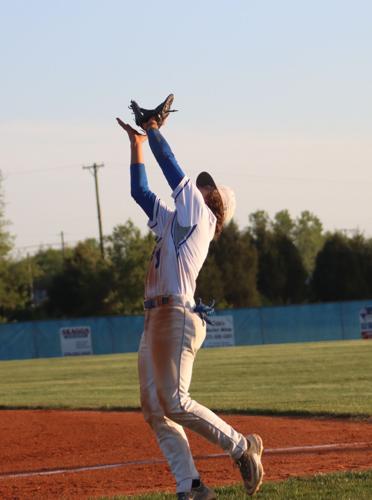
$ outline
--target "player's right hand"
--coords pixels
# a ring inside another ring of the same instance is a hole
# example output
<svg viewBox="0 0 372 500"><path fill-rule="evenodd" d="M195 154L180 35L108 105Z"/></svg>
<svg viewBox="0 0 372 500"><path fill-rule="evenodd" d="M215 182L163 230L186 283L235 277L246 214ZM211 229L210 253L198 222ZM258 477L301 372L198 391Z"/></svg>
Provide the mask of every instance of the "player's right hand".
<svg viewBox="0 0 372 500"><path fill-rule="evenodd" d="M131 143L135 142L139 143L138 142L142 143L143 142L147 139L147 135L139 132L130 125L124 122L119 118L117 117L116 119L118 124L126 131L131 142Z"/></svg>

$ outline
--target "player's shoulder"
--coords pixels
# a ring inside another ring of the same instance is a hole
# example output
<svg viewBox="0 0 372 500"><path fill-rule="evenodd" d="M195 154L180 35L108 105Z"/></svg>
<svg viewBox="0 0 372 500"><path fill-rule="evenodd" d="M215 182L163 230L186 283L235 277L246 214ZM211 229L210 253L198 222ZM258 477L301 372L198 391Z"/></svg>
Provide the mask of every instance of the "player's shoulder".
<svg viewBox="0 0 372 500"><path fill-rule="evenodd" d="M198 190L196 186L189 177L185 175L180 182L173 191L172 194L172 198L173 196L175 202L178 200L181 195L184 196L190 193L191 192L197 194L195 190Z"/></svg>
<svg viewBox="0 0 372 500"><path fill-rule="evenodd" d="M213 212L205 202L206 212L207 212L209 221L211 225L215 225L217 221L217 219L214 213Z"/></svg>
<svg viewBox="0 0 372 500"><path fill-rule="evenodd" d="M202 206L202 208L205 204L203 196L201 192L194 181L193 181L187 176L185 176L171 194L174 199L175 203L179 202L192 201L193 205Z"/></svg>

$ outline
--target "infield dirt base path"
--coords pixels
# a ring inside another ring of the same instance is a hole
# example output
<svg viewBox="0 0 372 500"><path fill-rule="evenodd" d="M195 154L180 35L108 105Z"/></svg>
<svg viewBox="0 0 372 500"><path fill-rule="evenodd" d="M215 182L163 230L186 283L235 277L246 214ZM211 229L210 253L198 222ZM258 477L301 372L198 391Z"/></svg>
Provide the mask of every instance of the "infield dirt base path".
<svg viewBox="0 0 372 500"><path fill-rule="evenodd" d="M139 412L58 411L4 410L0 412L0 434L1 450L0 473L0 499L84 499L102 496L126 495L154 491L174 491L174 482L166 463L157 463L162 457L152 433ZM341 420L252 416L224 416L222 417L244 434L255 432L262 436L267 453L263 460L267 480L285 479L291 476L310 475L321 472L372 469L372 423ZM228 485L240 480L239 473L229 458L220 456L197 459L197 466L205 482L211 485ZM188 433L194 456L221 454L221 450L193 433ZM281 451L277 449L339 443L340 449L310 449ZM121 464L112 468L64 472L62 470L111 464ZM45 471L49 475L37 475L29 473ZM348 447L356 443L364 443L364 446ZM129 463L143 460L142 464Z"/></svg>

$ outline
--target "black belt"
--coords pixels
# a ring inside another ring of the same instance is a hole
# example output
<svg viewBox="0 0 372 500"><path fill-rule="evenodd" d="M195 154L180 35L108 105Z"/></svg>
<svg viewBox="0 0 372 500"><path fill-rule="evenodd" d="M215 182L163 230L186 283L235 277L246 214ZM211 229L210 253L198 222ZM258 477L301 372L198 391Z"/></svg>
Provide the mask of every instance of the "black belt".
<svg viewBox="0 0 372 500"><path fill-rule="evenodd" d="M163 305L169 304L170 298L169 296L159 296L154 298L145 300L144 303L144 309L150 309Z"/></svg>
<svg viewBox="0 0 372 500"><path fill-rule="evenodd" d="M169 304L174 305L180 305L179 298L171 296L158 296L153 298L144 300L144 309L146 310ZM203 304L202 300L199 298L197 304L193 307L193 311L199 315L203 321L213 326L213 323L208 316L214 313L214 309L215 301L214 301L209 305Z"/></svg>

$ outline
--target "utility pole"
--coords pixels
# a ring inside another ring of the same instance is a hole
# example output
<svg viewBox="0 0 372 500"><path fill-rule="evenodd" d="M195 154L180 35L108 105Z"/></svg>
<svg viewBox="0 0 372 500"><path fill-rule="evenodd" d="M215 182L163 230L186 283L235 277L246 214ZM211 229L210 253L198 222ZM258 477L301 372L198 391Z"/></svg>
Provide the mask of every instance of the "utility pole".
<svg viewBox="0 0 372 500"><path fill-rule="evenodd" d="M104 167L104 164L98 164L94 163L93 165L89 166L84 166L81 168L89 170L90 172L93 171L92 175L94 176L95 186L96 197L97 209L98 220L99 232L100 245L101 255L104 260L104 254L103 237L102 226L101 213L99 195L98 182L98 178L97 173L98 169Z"/></svg>
<svg viewBox="0 0 372 500"><path fill-rule="evenodd" d="M28 270L29 288L29 295L31 306L32 308L34 305L34 293L33 278L33 274L30 255L31 254L27 253L27 266Z"/></svg>
<svg viewBox="0 0 372 500"><path fill-rule="evenodd" d="M64 236L64 232L62 231L60 232L61 240L61 246L63 261L65 258L65 247Z"/></svg>

